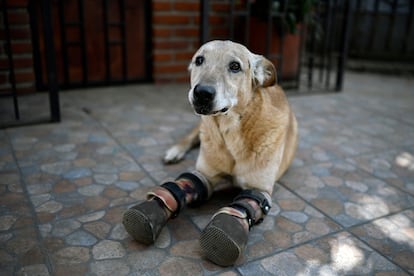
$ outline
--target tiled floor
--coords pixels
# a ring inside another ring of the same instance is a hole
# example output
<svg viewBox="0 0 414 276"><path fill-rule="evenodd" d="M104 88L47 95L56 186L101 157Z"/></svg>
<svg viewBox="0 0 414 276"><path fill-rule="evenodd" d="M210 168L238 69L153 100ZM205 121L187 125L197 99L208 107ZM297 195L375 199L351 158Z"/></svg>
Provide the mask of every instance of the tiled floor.
<svg viewBox="0 0 414 276"><path fill-rule="evenodd" d="M345 275L414 275L414 78L348 73L344 93L289 97L300 123L300 141L296 159L288 172L278 184L273 196L274 205L264 222L251 231L245 256L233 267L221 268L201 258L198 242L199 234L215 210L231 201L236 191L217 192L207 204L197 209L186 209L177 219L170 221L153 246L145 246L137 243L128 236L121 223L122 213L131 205L143 199L151 187L194 167L197 149L190 153L182 163L165 167L161 161L164 150L198 121L186 102L187 85L157 86L144 85L95 89L61 93L63 119L60 124L40 125L0 130L0 275Z"/></svg>

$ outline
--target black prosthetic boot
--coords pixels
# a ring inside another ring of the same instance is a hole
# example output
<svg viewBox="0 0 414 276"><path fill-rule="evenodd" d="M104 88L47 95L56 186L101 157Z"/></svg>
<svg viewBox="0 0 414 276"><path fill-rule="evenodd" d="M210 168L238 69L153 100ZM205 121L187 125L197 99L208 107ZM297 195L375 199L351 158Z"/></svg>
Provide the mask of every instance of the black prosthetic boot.
<svg viewBox="0 0 414 276"><path fill-rule="evenodd" d="M208 183L203 176L196 172L192 173L185 173L181 175L173 182L167 182L153 189L147 196L148 200L134 206L127 210L123 216L123 224L127 232L136 240L145 244L152 244L157 238L162 229L170 218L175 218L186 205L196 205L206 200L210 194Z"/></svg>
<svg viewBox="0 0 414 276"><path fill-rule="evenodd" d="M211 261L221 266L228 266L233 265L242 254L247 243L249 230L253 225L258 224L263 221L263 217L267 214L271 206L270 197L266 198L264 194L256 190L244 190L239 194L229 206L221 209L217 212L201 234L200 239L200 243L202 251L205 257ZM262 214L260 218L256 218L256 210L248 203L243 199L251 199L255 201L260 209Z"/></svg>

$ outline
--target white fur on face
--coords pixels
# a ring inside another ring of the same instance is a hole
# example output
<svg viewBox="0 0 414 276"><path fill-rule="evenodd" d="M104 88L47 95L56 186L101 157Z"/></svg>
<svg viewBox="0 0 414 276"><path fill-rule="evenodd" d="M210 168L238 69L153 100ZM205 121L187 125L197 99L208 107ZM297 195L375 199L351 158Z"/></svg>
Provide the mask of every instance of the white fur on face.
<svg viewBox="0 0 414 276"><path fill-rule="evenodd" d="M206 85L213 86L216 91L212 113L216 114L223 110L228 111L238 103L238 94L244 92L243 89L250 92L252 84L252 80L256 71L263 82L264 77L264 70L252 70L251 67L256 65L262 57L251 53L247 48L239 44L228 41L213 41L203 45L195 54L189 68L191 75L191 88L188 95L190 103L193 104L193 90L196 85ZM231 62L236 62L240 64L241 70L238 72L232 72L229 67ZM203 57L205 61L200 65L196 65L195 61L197 57ZM259 82L261 80L256 77Z"/></svg>

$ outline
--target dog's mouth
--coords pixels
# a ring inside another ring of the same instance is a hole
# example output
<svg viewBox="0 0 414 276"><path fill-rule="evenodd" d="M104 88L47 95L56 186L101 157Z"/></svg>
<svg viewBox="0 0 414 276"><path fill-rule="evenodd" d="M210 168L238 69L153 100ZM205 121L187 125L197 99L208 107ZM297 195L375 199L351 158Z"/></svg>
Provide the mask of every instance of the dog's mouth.
<svg viewBox="0 0 414 276"><path fill-rule="evenodd" d="M224 114L228 112L229 108L227 107L223 108L219 110L212 111L210 106L194 106L194 109L197 114L202 115L211 115L211 116L215 115Z"/></svg>

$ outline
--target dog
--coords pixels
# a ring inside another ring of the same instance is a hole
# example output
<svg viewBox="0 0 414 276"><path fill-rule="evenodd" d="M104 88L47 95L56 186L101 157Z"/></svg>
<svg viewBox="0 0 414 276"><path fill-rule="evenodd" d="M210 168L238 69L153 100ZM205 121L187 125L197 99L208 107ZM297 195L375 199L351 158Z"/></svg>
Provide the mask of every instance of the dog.
<svg viewBox="0 0 414 276"><path fill-rule="evenodd" d="M180 161L190 149L200 143L200 149L194 172L181 174L177 179L158 186L148 193L148 200L132 207L124 213L123 223L127 231L138 241L148 244L153 243L168 220L175 217L185 205L204 203L219 186L230 178L233 185L240 187L242 190L232 203L216 212L200 236L200 245L204 256L211 261L222 266L233 265L241 255L247 243L250 228L261 222L271 207L271 197L275 183L287 169L292 161L296 150L298 128L296 119L281 87L276 84L276 71L274 65L265 57L252 53L243 45L229 41L212 41L203 45L195 54L189 66L191 85L188 95L188 99L196 114L201 117L199 125L195 128L177 144L168 149L164 157L164 163L172 163Z"/></svg>
<svg viewBox="0 0 414 276"><path fill-rule="evenodd" d="M196 169L208 178L213 187L220 182L223 176L231 176L235 185L243 189L250 188L255 188L272 194L274 184L284 173L292 161L297 147L297 122L281 87L276 84L276 71L274 65L263 56L251 53L245 46L229 41L212 41L202 46L195 54L189 67L191 78L191 87L188 94L188 99L196 114L201 116L201 123L178 143L167 150L164 159L164 163L175 163L181 160L187 152L200 143L200 151L196 163Z"/></svg>

